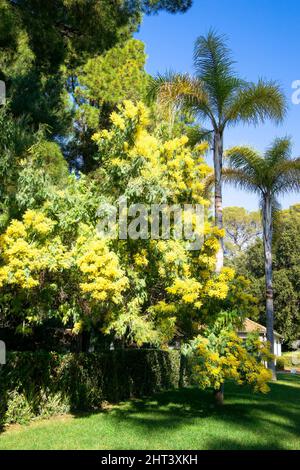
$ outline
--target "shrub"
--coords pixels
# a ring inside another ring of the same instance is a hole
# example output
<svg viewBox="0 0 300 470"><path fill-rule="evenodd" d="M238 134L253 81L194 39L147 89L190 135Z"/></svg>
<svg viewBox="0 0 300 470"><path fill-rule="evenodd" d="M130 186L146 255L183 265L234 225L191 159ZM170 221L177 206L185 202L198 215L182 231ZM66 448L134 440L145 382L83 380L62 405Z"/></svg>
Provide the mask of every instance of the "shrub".
<svg viewBox="0 0 300 470"><path fill-rule="evenodd" d="M69 401L61 392L55 393L48 393L46 391L41 393L40 398L38 405L37 411L38 416L46 418L55 415L67 413L70 411L70 406Z"/></svg>
<svg viewBox="0 0 300 470"><path fill-rule="evenodd" d="M99 409L104 401L115 402L133 397L148 396L157 391L177 387L182 380L182 372L180 352L175 350L164 351L152 349L133 349L131 350L118 350L99 353L69 353L64 355L52 352L41 351L33 352L10 352L7 356L7 364L0 369L0 424L17 423L24 423L35 417L46 417L71 411Z"/></svg>
<svg viewBox="0 0 300 470"><path fill-rule="evenodd" d="M283 357L277 357L276 360L276 369L280 371L280 370L284 370L285 368L285 361Z"/></svg>
<svg viewBox="0 0 300 470"><path fill-rule="evenodd" d="M24 393L20 393L16 390L12 390L8 395L7 405L7 409L5 415L5 424L17 423L20 424L27 424L35 416L29 402Z"/></svg>

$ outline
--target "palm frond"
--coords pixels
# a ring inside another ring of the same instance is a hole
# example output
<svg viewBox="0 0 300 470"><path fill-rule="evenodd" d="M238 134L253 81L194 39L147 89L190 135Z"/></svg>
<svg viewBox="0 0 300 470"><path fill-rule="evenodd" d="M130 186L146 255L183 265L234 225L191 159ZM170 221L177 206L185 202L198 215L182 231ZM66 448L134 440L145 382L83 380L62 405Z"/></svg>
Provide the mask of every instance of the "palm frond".
<svg viewBox="0 0 300 470"><path fill-rule="evenodd" d="M245 190L248 192L252 192L258 194L261 192L255 181L251 176L245 174L242 170L231 168L224 168L222 172L223 180L224 183L229 183L233 185L238 189Z"/></svg>
<svg viewBox="0 0 300 470"><path fill-rule="evenodd" d="M194 63L197 75L202 80L210 82L210 80L214 81L216 77L220 76L223 77L230 77L234 76L233 65L235 63L232 58L230 49L226 45L227 40L226 36L217 34L217 32L211 29L206 36L201 36L197 38L194 48Z"/></svg>
<svg viewBox="0 0 300 470"><path fill-rule="evenodd" d="M290 158L291 154L291 140L287 137L285 138L276 138L269 148L267 150L265 153L265 157L268 162L269 165L275 165L284 162Z"/></svg>
<svg viewBox="0 0 300 470"><path fill-rule="evenodd" d="M251 124L257 125L267 119L270 119L278 123L282 121L285 115L287 108L286 100L278 84L273 81L269 81L259 80L257 84L250 83L239 91L226 111L225 119L225 123L235 123L241 121Z"/></svg>
<svg viewBox="0 0 300 470"><path fill-rule="evenodd" d="M163 74L158 74L154 76L149 77L148 81L147 90L147 98L148 102L152 102L156 101L158 97L161 92L161 90L169 84L176 82L181 74L175 72L171 70L167 71ZM183 74L182 77L184 76Z"/></svg>
<svg viewBox="0 0 300 470"><path fill-rule="evenodd" d="M158 99L162 102L166 102L168 103L182 100L183 97L189 97L200 102L207 102L207 96L200 82L196 79L187 74L176 73L171 71L169 71L164 74L159 74L155 77L151 77L147 95L149 99L156 100Z"/></svg>
<svg viewBox="0 0 300 470"><path fill-rule="evenodd" d="M274 172L276 176L273 189L273 194L285 194L289 192L295 192L300 191L300 158L296 158L280 162L275 167Z"/></svg>
<svg viewBox="0 0 300 470"><path fill-rule="evenodd" d="M147 96L149 100L155 100L164 108L174 107L189 111L199 116L205 120L209 118L210 122L214 120L213 116L210 112L208 95L202 82L196 78L192 77L188 74L181 74L170 71L163 75L158 75L150 80Z"/></svg>
<svg viewBox="0 0 300 470"><path fill-rule="evenodd" d="M261 180L265 175L265 164L264 160L260 154L255 150L249 147L245 146L237 146L228 150L225 155L228 160L230 168L240 171L248 177L256 181L261 187Z"/></svg>
<svg viewBox="0 0 300 470"><path fill-rule="evenodd" d="M204 185L203 193L204 197L208 198L211 194L212 189L214 186L215 181L215 177L214 173L211 173L205 178Z"/></svg>
<svg viewBox="0 0 300 470"><path fill-rule="evenodd" d="M215 31L211 30L206 36L201 36L196 40L194 50L194 65L198 79L202 81L210 98L210 106L214 113L217 114L220 121L226 103L231 100L232 95L244 86L244 82L236 76L233 66L234 62L231 57L231 52L227 46L226 41L226 37L222 35L218 35Z"/></svg>
<svg viewBox="0 0 300 470"><path fill-rule="evenodd" d="M276 212L278 209L278 204L277 199L278 195L293 191L300 191L300 158L290 159L291 149L291 141L287 138L275 139L275 140L263 156L251 148L245 147L234 147L226 152L229 162L229 168L223 169L223 177L224 181L231 182L237 187L260 194L261 198L262 210L266 200L272 202L272 207L273 219L276 220Z"/></svg>
<svg viewBox="0 0 300 470"><path fill-rule="evenodd" d="M199 144L204 141L208 142L209 146L213 144L213 132L214 131L203 128L199 125L195 125L191 126L186 127L186 134L189 140L189 145L192 147Z"/></svg>

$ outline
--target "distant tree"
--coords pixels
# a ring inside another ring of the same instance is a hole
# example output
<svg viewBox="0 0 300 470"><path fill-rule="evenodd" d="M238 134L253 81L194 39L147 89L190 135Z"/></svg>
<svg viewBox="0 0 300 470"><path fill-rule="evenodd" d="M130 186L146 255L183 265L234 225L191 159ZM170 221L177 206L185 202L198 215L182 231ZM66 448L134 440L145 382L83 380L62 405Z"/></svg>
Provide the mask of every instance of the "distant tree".
<svg viewBox="0 0 300 470"><path fill-rule="evenodd" d="M225 207L223 210L223 215L224 227L226 231L225 238L225 253L231 257L236 255L242 251L248 248L251 244L255 242L256 238L262 234L262 229L260 216L259 212L249 212L245 209L241 207Z"/></svg>
<svg viewBox="0 0 300 470"><path fill-rule="evenodd" d="M224 171L224 176L225 180L232 183L238 187L255 193L259 195L261 202L265 270L266 316L267 338L271 345L271 352L274 352L274 310L273 287L273 267L272 248L274 225L274 221L276 217L278 205L277 197L288 192L300 189L300 159L291 159L291 144L289 139L277 139L267 151L263 157L253 149L246 147L234 147L227 152L230 167ZM273 360L268 362L268 367L272 370L274 378L276 378L275 365Z"/></svg>

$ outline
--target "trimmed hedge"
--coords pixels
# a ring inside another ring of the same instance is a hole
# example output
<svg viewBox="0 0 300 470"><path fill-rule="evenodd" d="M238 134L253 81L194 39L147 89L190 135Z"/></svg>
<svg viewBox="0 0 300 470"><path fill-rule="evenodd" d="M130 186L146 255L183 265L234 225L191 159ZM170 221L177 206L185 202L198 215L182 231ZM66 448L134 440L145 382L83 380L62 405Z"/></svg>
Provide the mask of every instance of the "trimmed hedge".
<svg viewBox="0 0 300 470"><path fill-rule="evenodd" d="M164 351L152 349L109 350L101 353L69 353L64 355L53 352L40 351L34 352L10 352L7 356L7 364L0 368L0 424L17 423L24 423L36 417L42 417L72 411L99 409L104 401L115 402L134 397L148 396L157 391L166 389L175 388L184 383L182 362L180 352L175 350Z"/></svg>

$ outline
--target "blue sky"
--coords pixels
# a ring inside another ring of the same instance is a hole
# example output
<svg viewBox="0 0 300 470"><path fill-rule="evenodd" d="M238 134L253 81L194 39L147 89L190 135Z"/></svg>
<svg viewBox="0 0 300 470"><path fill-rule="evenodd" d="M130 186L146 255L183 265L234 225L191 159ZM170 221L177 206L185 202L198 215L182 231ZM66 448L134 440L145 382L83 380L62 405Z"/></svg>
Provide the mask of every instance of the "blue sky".
<svg viewBox="0 0 300 470"><path fill-rule="evenodd" d="M149 73L154 74L171 69L183 72L193 72L193 44L198 35L205 34L211 27L228 36L228 43L233 52L233 57L237 61L236 68L242 78L254 81L261 77L278 81L287 97L289 107L287 117L282 125L276 126L269 122L259 127L240 126L228 129L225 138L225 147L242 144L248 144L262 151L270 144L275 137L291 136L293 144L293 156L300 156L300 105L292 104L292 82L300 79L300 39L299 35L300 7L299 0L194 0L193 6L187 13L174 15L164 13L154 16L146 16L136 37L146 43L146 51L148 58L146 68ZM251 210L257 209L257 197L226 187L224 191L224 206L239 205ZM300 201L300 194L293 194L281 199L282 208Z"/></svg>

